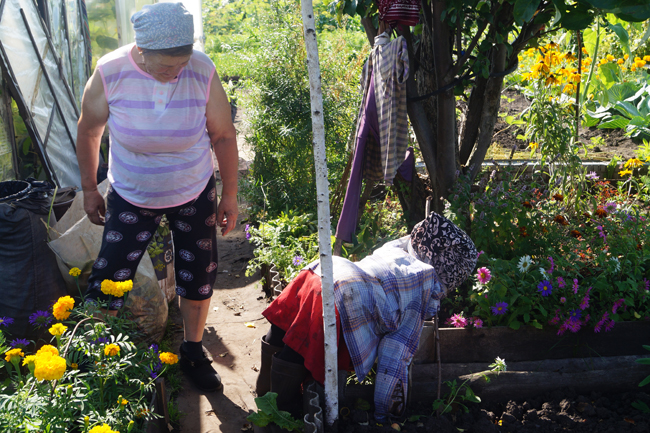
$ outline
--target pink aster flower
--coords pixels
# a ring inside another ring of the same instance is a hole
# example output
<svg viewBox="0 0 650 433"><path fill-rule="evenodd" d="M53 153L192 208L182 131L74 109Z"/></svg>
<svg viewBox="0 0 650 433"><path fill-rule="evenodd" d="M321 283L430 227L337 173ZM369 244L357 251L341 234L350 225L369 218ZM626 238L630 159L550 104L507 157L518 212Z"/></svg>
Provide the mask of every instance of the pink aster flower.
<svg viewBox="0 0 650 433"><path fill-rule="evenodd" d="M468 320L464 317L462 313L458 314L454 314L451 318L447 319L446 323L453 326L454 327L459 328L463 328L468 325Z"/></svg>
<svg viewBox="0 0 650 433"><path fill-rule="evenodd" d="M589 307L589 301L590 299L589 294L586 294L582 300L579 306L580 310L584 310Z"/></svg>
<svg viewBox="0 0 650 433"><path fill-rule="evenodd" d="M473 319L472 317L472 323L475 328L482 328L483 326L483 321L479 318L478 317L474 317Z"/></svg>
<svg viewBox="0 0 650 433"><path fill-rule="evenodd" d="M567 285L562 277L557 277L558 286L559 288L563 288Z"/></svg>
<svg viewBox="0 0 650 433"><path fill-rule="evenodd" d="M548 259L551 265L549 270L547 271L550 276L553 273L554 269L554 261L552 257L550 256L549 255Z"/></svg>
<svg viewBox="0 0 650 433"><path fill-rule="evenodd" d="M578 280L577 279L573 279L573 284L572 288L575 295L576 294L578 293L578 288L579 288L578 284Z"/></svg>
<svg viewBox="0 0 650 433"><path fill-rule="evenodd" d="M485 284L489 282L491 278L491 273L489 269L485 267L482 267L477 270L477 277L478 281L482 284Z"/></svg>
<svg viewBox="0 0 650 433"><path fill-rule="evenodd" d="M560 301L563 305L566 301L566 298L565 297L561 297L560 300Z"/></svg>
<svg viewBox="0 0 650 433"><path fill-rule="evenodd" d="M610 319L605 326L605 332L607 332L614 328L615 322L615 321Z"/></svg>

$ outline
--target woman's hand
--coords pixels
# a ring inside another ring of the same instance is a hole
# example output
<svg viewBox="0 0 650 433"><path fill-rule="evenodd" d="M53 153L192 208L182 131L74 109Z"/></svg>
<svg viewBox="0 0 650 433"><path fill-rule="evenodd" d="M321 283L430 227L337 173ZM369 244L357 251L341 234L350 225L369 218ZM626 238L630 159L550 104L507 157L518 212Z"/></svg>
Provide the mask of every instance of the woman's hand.
<svg viewBox="0 0 650 433"><path fill-rule="evenodd" d="M236 195L223 195L218 205L217 214L217 220L221 228L222 236L224 236L235 228L238 215L238 207Z"/></svg>
<svg viewBox="0 0 650 433"><path fill-rule="evenodd" d="M84 205L84 209L89 219L93 224L100 225L104 226L104 217L106 212L104 199L98 191L97 189L89 191L83 191Z"/></svg>

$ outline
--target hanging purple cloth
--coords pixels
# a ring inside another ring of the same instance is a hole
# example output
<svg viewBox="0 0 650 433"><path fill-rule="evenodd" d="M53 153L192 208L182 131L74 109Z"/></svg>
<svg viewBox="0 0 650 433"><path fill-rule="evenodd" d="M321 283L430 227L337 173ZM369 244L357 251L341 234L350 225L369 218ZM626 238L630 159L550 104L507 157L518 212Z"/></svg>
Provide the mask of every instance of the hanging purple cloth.
<svg viewBox="0 0 650 433"><path fill-rule="evenodd" d="M346 242L351 242L357 223L362 182L366 142L370 139L379 142L379 129L375 97L374 86L373 73L371 68L368 80L369 82L366 99L358 125L354 157L348 185L342 209L337 226L336 237Z"/></svg>

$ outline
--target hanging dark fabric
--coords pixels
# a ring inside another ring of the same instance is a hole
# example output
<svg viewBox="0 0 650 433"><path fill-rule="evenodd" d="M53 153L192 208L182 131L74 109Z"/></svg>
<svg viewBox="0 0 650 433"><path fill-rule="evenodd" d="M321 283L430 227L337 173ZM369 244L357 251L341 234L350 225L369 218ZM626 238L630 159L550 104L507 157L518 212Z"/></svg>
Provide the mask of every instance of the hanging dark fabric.
<svg viewBox="0 0 650 433"><path fill-rule="evenodd" d="M392 27L396 27L398 25L415 26L419 21L420 0L379 0L378 5L379 19L388 23Z"/></svg>

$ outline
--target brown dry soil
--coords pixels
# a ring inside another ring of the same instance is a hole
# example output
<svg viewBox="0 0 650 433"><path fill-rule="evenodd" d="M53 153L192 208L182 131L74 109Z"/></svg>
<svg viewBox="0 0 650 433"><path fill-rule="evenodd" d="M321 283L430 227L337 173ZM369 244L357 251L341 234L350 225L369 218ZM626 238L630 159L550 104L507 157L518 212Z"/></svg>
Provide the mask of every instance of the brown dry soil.
<svg viewBox="0 0 650 433"><path fill-rule="evenodd" d="M529 151L526 151L527 142L516 139L517 135L523 135L523 126L509 125L505 120L505 116L519 116L521 112L530 106L530 101L518 91L510 89L503 92L500 107L500 116L494 130L492 152L488 153L488 157L500 157L504 159L509 157L512 147L516 148L514 159L529 159ZM588 153L586 157L580 151L580 157L587 161L609 161L615 156L621 157L624 161L636 156L634 152L642 141L636 142L624 135L624 131L619 129L607 129L587 128L579 127L579 141L586 145Z"/></svg>
<svg viewBox="0 0 650 433"><path fill-rule="evenodd" d="M220 259L216 289L213 295L203 341L224 384L223 392L202 393L183 376L180 393L176 396L177 406L181 413L180 424L175 426L173 432L192 433L209 433L216 432L239 433L253 429L245 417L256 411L254 388L260 361L260 338L268 331L269 323L260 315L269 302L263 291L259 273L246 278L245 270L249 260L253 257L253 248L245 238L245 207L243 204L236 229L228 235L218 239ZM650 405L649 387L630 389L628 393L607 395L596 392L588 395L578 395L570 389L560 389L534 399L522 400L513 395L510 402L484 401L479 404L468 404L469 413L458 411L438 417L431 415L431 405L419 401L416 395L410 403L405 417L423 415L418 421L403 423L400 427L403 432L417 433L432 432L448 433L530 432L542 433L564 431L592 433L650 432L650 414L644 414L632 407L631 403L640 400ZM348 415L339 419L338 433L355 433L396 432L389 426L377 426L372 421L372 411L353 409ZM607 144L598 153L631 156L636 145L621 137L615 137L611 134L604 137ZM171 308L170 313L175 345L180 345L182 338L182 322L177 308ZM244 176L252 155L240 146L240 173ZM508 109L520 112L526 102L521 96L508 103ZM497 133L495 140L499 142L506 137L514 136L511 130Z"/></svg>

